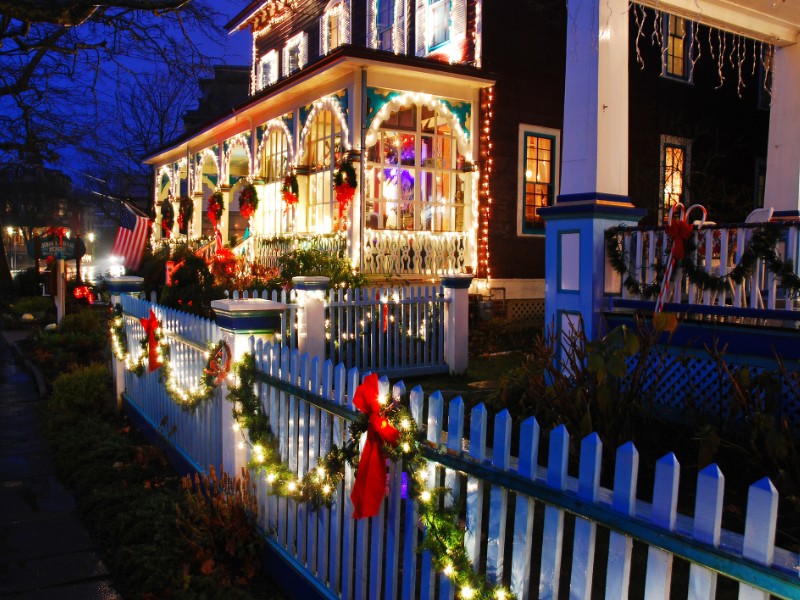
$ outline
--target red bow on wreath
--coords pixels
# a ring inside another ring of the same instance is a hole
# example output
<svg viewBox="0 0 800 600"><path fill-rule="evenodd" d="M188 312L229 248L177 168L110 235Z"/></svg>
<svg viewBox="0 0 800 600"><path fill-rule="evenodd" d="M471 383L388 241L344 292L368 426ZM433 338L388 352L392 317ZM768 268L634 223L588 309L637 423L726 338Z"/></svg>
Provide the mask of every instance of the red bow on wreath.
<svg viewBox="0 0 800 600"><path fill-rule="evenodd" d="M677 260L682 260L685 256L685 245L692 234L693 226L685 220L678 219L668 224L665 228L665 232L673 241L672 256Z"/></svg>
<svg viewBox="0 0 800 600"><path fill-rule="evenodd" d="M339 219L341 220L344 218L347 208L355 193L355 188L350 185L346 180L340 185L335 186L336 199L338 203L339 211Z"/></svg>
<svg viewBox="0 0 800 600"><path fill-rule="evenodd" d="M353 504L353 517L357 519L375 516L379 511L385 493L386 479L386 455L382 452L385 444L395 446L398 442L401 433L387 421L385 416L381 414L381 405L378 400L379 391L377 374L373 373L367 376L354 393L353 404L369 417L366 441L359 462L354 485L350 496Z"/></svg>
<svg viewBox="0 0 800 600"><path fill-rule="evenodd" d="M59 245L63 245L63 240L66 234L66 228L62 227L51 227L46 230L46 235L51 236L58 237Z"/></svg>
<svg viewBox="0 0 800 600"><path fill-rule="evenodd" d="M158 356L157 348L156 331L159 325L158 321L152 309L151 308L148 318L141 318L140 321L147 336L148 344L148 371L151 372L155 370L161 366Z"/></svg>
<svg viewBox="0 0 800 600"><path fill-rule="evenodd" d="M231 355L230 348L226 342L222 342L217 351L209 358L208 367L204 369L204 372L214 378L214 385L219 386L226 378L230 371L231 361Z"/></svg>

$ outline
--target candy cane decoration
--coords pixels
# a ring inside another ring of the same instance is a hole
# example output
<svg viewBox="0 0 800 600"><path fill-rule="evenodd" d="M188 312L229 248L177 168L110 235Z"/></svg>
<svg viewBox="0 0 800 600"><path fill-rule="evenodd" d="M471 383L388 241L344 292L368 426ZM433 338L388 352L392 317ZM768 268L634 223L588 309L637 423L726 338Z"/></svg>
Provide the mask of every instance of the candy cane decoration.
<svg viewBox="0 0 800 600"><path fill-rule="evenodd" d="M701 210L702 215L698 225L705 223L707 212L705 208L699 204L692 205L687 210L682 203L677 203L670 208L667 225L665 231L672 241L669 259L655 307L654 314L662 312L664 303L669 295L669 286L675 262L684 258L685 254L685 244L692 234L694 229L693 225L689 220L690 213L695 209ZM673 223L674 212L677 207L678 211L677 217Z"/></svg>

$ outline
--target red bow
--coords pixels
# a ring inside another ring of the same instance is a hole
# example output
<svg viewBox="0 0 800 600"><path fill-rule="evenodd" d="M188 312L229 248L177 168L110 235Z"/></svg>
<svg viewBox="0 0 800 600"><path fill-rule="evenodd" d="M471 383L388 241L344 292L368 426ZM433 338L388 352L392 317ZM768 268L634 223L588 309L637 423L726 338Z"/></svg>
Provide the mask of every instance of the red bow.
<svg viewBox="0 0 800 600"><path fill-rule="evenodd" d="M151 372L162 366L158 358L157 345L155 334L158 327L158 321L152 309L151 308L148 318L141 318L140 321L148 338L148 347L149 351L148 356L148 371Z"/></svg>
<svg viewBox="0 0 800 600"><path fill-rule="evenodd" d="M367 376L364 381L355 391L353 403L358 409L369 417L366 441L359 462L354 485L350 496L353 504L353 517L357 519L377 515L384 497L386 482L386 456L382 451L384 444L397 445L401 433L381 414L381 406L378 400L378 375L374 373Z"/></svg>
<svg viewBox="0 0 800 600"><path fill-rule="evenodd" d="M691 236L693 229L692 225L686 221L682 220L677 220L668 224L665 228L665 232L673 241L672 256L677 260L683 259L685 255L685 244Z"/></svg>
<svg viewBox="0 0 800 600"><path fill-rule="evenodd" d="M339 219L341 220L344 218L347 208L355 193L355 188L350 185L346 180L341 185L335 186L335 191L336 199L339 204Z"/></svg>

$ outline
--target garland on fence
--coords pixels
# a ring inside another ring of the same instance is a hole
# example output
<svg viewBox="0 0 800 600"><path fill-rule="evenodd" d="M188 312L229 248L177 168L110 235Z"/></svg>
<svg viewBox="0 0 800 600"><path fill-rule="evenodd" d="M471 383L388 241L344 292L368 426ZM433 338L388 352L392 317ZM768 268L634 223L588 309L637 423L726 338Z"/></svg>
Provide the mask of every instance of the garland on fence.
<svg viewBox="0 0 800 600"><path fill-rule="evenodd" d="M255 390L258 376L253 356L247 353L234 368L238 383L229 387L228 399L232 404L236 430L247 429L246 443L250 446L252 458L249 467L263 473L271 488L271 493L310 503L315 507L330 506L336 486L343 480L345 463L358 470L351 499L354 504L354 517L369 517L377 513L383 500L386 485L385 459L403 460L413 483L413 491L416 495L420 521L427 531L422 547L430 550L435 568L451 579L458 588L460 598L509 600L514 597L508 588L494 585L473 571L464 541L464 531L460 526L456 507L443 507L444 496L449 490L439 487L428 489L425 482L427 462L422 455L422 437L408 408L397 397L390 402L387 394L381 394L376 373L369 375L355 392L353 402L362 413L350 424L350 438L340 446L334 445L305 476L299 476L280 459L278 444L269 419ZM364 434L368 440L359 456L359 442ZM367 474L362 476L362 466Z"/></svg>
<svg viewBox="0 0 800 600"><path fill-rule="evenodd" d="M792 262L782 260L775 249L780 237L780 229L769 224L753 230L751 239L747 245L738 264L727 274L715 277L696 263L694 257L697 245L693 235L685 240L685 256L676 262L686 275L689 281L700 289L718 292L728 289L730 281L738 285L751 273L757 261L763 259L768 270L775 275L779 283L790 295L797 296L800 292L800 278L794 272ZM629 261L621 239L618 235L625 228L613 228L606 231L606 243L607 255L612 268L622 276L626 291L647 299L656 297L659 293L666 268L665 264L659 261L654 266L656 276L654 283L648 284L638 281L628 266Z"/></svg>
<svg viewBox="0 0 800 600"><path fill-rule="evenodd" d="M155 324L151 326L152 336L145 334L140 343L142 350L135 360L129 352L127 334L125 329L123 311L118 303L114 309L110 327L113 354L130 371L140 377L150 365L154 355L160 368L159 379L172 399L183 408L192 409L210 400L215 390L220 386L230 373L232 353L228 344L222 340L215 344L208 343L207 359L198 385L187 390L182 387L173 375L170 363L170 348L159 323L152 312L151 317L140 321L148 321Z"/></svg>

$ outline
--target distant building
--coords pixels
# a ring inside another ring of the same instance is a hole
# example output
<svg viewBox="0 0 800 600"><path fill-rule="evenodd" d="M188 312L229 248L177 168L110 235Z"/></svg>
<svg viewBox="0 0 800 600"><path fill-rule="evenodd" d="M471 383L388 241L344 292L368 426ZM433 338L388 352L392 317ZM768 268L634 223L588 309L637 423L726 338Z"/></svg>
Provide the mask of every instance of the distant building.
<svg viewBox="0 0 800 600"><path fill-rule="evenodd" d="M185 129L191 130L226 112L230 112L249 96L250 68L245 66L215 65L213 69L213 76L199 80L199 85L201 93L197 108L186 112L183 118Z"/></svg>

